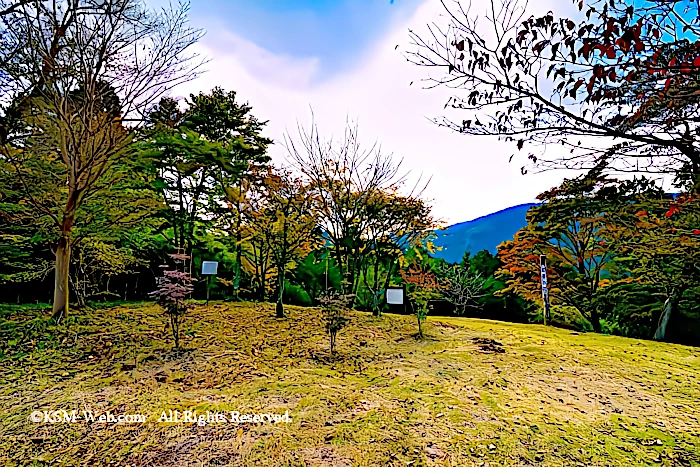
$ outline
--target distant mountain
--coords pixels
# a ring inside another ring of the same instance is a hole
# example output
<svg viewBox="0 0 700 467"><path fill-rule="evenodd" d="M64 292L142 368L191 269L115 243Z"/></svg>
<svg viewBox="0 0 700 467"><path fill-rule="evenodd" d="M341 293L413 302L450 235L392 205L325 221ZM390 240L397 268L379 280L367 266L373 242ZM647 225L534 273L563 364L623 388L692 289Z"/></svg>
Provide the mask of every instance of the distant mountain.
<svg viewBox="0 0 700 467"><path fill-rule="evenodd" d="M512 239L517 231L527 225L526 214L530 208L538 205L534 203L529 203L508 208L473 220L452 225L443 230L436 231L437 237L434 241L434 246L443 248L435 253L435 257L442 258L451 263L456 263L460 262L465 252L469 251L473 255L482 250L487 250L494 254L497 252L497 246L504 241Z"/></svg>

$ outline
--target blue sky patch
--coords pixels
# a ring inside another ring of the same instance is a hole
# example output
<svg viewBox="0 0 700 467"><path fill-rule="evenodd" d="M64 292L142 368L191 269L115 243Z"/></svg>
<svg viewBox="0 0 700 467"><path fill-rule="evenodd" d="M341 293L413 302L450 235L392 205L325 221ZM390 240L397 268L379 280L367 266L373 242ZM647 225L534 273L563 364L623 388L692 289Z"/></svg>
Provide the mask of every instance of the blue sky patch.
<svg viewBox="0 0 700 467"><path fill-rule="evenodd" d="M222 28L273 53L298 58L318 58L320 67L317 79L322 80L350 69L357 65L374 42L387 33L396 22L409 17L422 2L418 0L359 0L305 0L291 1L269 0L199 0L191 4L191 19L194 25L211 31L203 41L216 46L217 28Z"/></svg>

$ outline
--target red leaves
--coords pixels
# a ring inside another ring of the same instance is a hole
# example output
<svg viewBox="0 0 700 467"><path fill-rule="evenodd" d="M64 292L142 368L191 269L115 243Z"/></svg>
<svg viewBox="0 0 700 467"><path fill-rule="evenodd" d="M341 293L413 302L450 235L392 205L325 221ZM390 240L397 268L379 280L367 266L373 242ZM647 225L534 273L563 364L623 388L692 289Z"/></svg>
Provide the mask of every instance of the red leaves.
<svg viewBox="0 0 700 467"><path fill-rule="evenodd" d="M700 235L700 229L694 229L693 232L694 235Z"/></svg>
<svg viewBox="0 0 700 467"><path fill-rule="evenodd" d="M456 46L457 50L461 52L462 51L464 50L464 40L462 40L456 44Z"/></svg>
<svg viewBox="0 0 700 467"><path fill-rule="evenodd" d="M672 217L675 214L680 212L680 208L677 205L673 204L669 207L669 209L665 215L668 218Z"/></svg>
<svg viewBox="0 0 700 467"><path fill-rule="evenodd" d="M609 79L613 82L615 82L617 77L616 73L614 69L612 69L608 74Z"/></svg>
<svg viewBox="0 0 700 467"><path fill-rule="evenodd" d="M667 78L664 88L664 92L668 91L669 88L671 84L671 78L669 78L668 80Z"/></svg>
<svg viewBox="0 0 700 467"><path fill-rule="evenodd" d="M631 43L623 38L621 37L616 40L615 45L617 45L624 53L628 53L629 52L631 47Z"/></svg>
<svg viewBox="0 0 700 467"><path fill-rule="evenodd" d="M575 27L575 23L573 21L569 20L568 20L566 24L568 30L573 30Z"/></svg>
<svg viewBox="0 0 700 467"><path fill-rule="evenodd" d="M689 74L693 71L692 70L687 62L683 62L680 69L681 73L685 74Z"/></svg>
<svg viewBox="0 0 700 467"><path fill-rule="evenodd" d="M598 243L602 246L605 246L606 244L606 242L605 241L601 241Z"/></svg>
<svg viewBox="0 0 700 467"><path fill-rule="evenodd" d="M611 18L607 22L605 31L608 35L611 33L612 33L615 27L615 20Z"/></svg>
<svg viewBox="0 0 700 467"><path fill-rule="evenodd" d="M607 48L606 55L608 59L614 59L616 56L616 52L613 45L612 45Z"/></svg>
<svg viewBox="0 0 700 467"><path fill-rule="evenodd" d="M595 81L595 76L592 76L589 82L586 86L586 88L589 94L591 94L592 93Z"/></svg>
<svg viewBox="0 0 700 467"><path fill-rule="evenodd" d="M698 67L700 67L700 55L693 60L693 66Z"/></svg>
<svg viewBox="0 0 700 467"><path fill-rule="evenodd" d="M579 55L583 54L583 56L587 61L590 57L590 54L592 47L591 43L586 42L583 46L579 53Z"/></svg>
<svg viewBox="0 0 700 467"><path fill-rule="evenodd" d="M638 40L635 44L635 48L634 48L636 52L640 52L644 51L645 47L643 42L639 41Z"/></svg>
<svg viewBox="0 0 700 467"><path fill-rule="evenodd" d="M654 29L652 32L652 33L654 37L654 38L658 39L660 37L660 33L658 29Z"/></svg>
<svg viewBox="0 0 700 467"><path fill-rule="evenodd" d="M544 40L540 42L533 47L533 51L538 54L540 54L549 41L545 40Z"/></svg>

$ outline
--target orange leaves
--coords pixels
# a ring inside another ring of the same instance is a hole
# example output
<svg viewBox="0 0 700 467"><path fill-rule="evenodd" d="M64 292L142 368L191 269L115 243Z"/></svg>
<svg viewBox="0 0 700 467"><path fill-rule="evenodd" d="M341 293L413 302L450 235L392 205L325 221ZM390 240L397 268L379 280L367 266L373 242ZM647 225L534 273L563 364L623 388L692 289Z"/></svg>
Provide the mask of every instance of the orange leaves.
<svg viewBox="0 0 700 467"><path fill-rule="evenodd" d="M631 47L631 43L623 38L618 38L615 43L624 53L628 53L630 51Z"/></svg>
<svg viewBox="0 0 700 467"><path fill-rule="evenodd" d="M672 217L673 215L678 213L680 212L680 208L675 204L671 204L671 205L665 215L668 218Z"/></svg>
<svg viewBox="0 0 700 467"><path fill-rule="evenodd" d="M648 215L648 212L645 210L640 210L634 215L637 217L644 217Z"/></svg>

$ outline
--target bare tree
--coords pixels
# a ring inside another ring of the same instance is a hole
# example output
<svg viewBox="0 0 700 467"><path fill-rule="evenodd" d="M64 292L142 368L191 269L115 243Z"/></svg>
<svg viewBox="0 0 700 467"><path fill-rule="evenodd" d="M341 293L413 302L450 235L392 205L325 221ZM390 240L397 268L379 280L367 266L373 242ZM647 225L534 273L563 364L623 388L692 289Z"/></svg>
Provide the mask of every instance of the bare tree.
<svg viewBox="0 0 700 467"><path fill-rule="evenodd" d="M0 140L3 146L0 156L9 159L19 177L23 177L22 158L41 153L54 153L65 166L66 187L60 207L48 206L39 199L31 198L37 209L52 218L60 234L55 253L56 259L53 316L59 322L68 312L68 283L73 229L84 201L107 187L108 180L105 176L116 162L130 155L134 129L124 125L124 121L141 121L147 107L174 86L197 76L201 64L192 60L197 56L184 54L201 36L202 32L189 27L187 20L188 4L152 12L140 0L69 0L52 2L36 0L22 2L11 10L4 1L0 9L9 12L1 17L0 35L14 46L0 53L1 98L6 107ZM22 151L12 150L10 146L21 147Z"/></svg>
<svg viewBox="0 0 700 467"><path fill-rule="evenodd" d="M479 273L472 271L468 265L462 264L456 264L454 265L443 265L439 272L440 280L442 284L441 292L445 299L455 306L457 314L464 315L468 307L477 310L482 308L479 299L485 296L484 288L486 281Z"/></svg>
<svg viewBox="0 0 700 467"><path fill-rule="evenodd" d="M358 286L366 234L371 224L377 221L366 211L371 196L380 191L396 191L405 181L406 175L399 176L401 162L395 163L392 156L384 154L376 144L367 149L362 148L359 141L357 125L351 126L348 121L343 138L337 142L322 140L316 124L312 122L310 131L299 128L299 142L295 143L288 134L285 138L285 145L292 160L309 181L319 200L320 205L318 216L327 241L331 243L343 280L343 292L349 294L356 294Z"/></svg>

